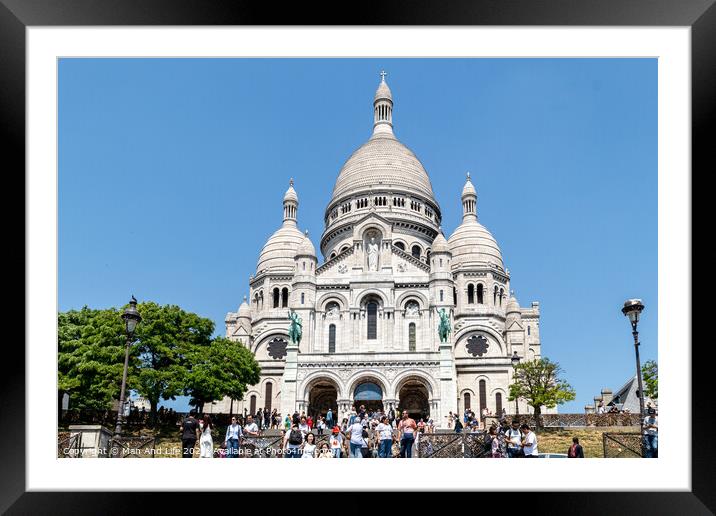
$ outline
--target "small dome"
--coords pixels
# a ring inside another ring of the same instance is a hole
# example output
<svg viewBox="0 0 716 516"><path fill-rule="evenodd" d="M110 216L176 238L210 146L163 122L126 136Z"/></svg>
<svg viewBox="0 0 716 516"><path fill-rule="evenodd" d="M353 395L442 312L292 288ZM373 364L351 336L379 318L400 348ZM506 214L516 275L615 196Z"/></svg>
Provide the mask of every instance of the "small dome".
<svg viewBox="0 0 716 516"><path fill-rule="evenodd" d="M310 239L308 235L308 231L306 231L302 242L298 248L296 256L305 256L316 257L316 253L315 248Z"/></svg>
<svg viewBox="0 0 716 516"><path fill-rule="evenodd" d="M298 203L298 197L296 192L294 188L293 187L293 179L291 179L289 183L289 187L284 196L283 202L290 201L292 201Z"/></svg>
<svg viewBox="0 0 716 516"><path fill-rule="evenodd" d="M504 267L500 249L495 239L489 231L473 217L469 217L454 231L448 240L448 245L452 254L453 260L453 267L457 267L467 265L475 265L488 266L491 262L504 271Z"/></svg>
<svg viewBox="0 0 716 516"><path fill-rule="evenodd" d="M520 309L519 304L517 300L514 295L514 292L512 292L511 296L506 306L506 314L515 313L520 313Z"/></svg>
<svg viewBox="0 0 716 516"><path fill-rule="evenodd" d="M467 174L467 178L466 182L462 191L462 195L463 199L464 197L469 195L474 196L476 196L476 191L471 181L469 171Z"/></svg>
<svg viewBox="0 0 716 516"><path fill-rule="evenodd" d="M288 272L292 272L294 268L294 259L297 251L304 239L304 235L295 225L295 223L284 223L268 240L264 246L260 254L257 266L257 275L266 269Z"/></svg>
<svg viewBox="0 0 716 516"><path fill-rule="evenodd" d="M440 253L449 253L450 251L447 240L445 238L442 232L442 228L441 227L438 233L432 244L431 250L431 254Z"/></svg>
<svg viewBox="0 0 716 516"><path fill-rule="evenodd" d="M246 296L244 296L243 301L240 306L238 312L238 317L241 318L251 318L251 314L249 305L248 305Z"/></svg>
<svg viewBox="0 0 716 516"><path fill-rule="evenodd" d="M375 94L374 101L377 101L383 99L388 99L392 101L392 94L390 89L385 81L383 76L383 78L377 89Z"/></svg>

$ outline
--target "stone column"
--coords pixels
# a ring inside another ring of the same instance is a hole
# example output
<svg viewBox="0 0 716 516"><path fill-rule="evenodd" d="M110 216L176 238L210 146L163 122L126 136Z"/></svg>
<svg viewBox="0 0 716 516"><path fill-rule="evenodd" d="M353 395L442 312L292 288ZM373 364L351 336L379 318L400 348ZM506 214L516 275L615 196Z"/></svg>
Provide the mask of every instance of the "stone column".
<svg viewBox="0 0 716 516"><path fill-rule="evenodd" d="M297 393L296 394L297 384L297 361L298 347L289 341L287 348L287 353L281 383L281 412L282 416L293 413L296 409Z"/></svg>

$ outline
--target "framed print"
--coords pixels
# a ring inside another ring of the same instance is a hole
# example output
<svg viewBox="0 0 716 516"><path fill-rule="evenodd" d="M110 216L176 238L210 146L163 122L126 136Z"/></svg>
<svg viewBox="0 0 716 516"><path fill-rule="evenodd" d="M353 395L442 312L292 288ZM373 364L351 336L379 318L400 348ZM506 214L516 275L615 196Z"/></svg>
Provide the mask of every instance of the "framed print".
<svg viewBox="0 0 716 516"><path fill-rule="evenodd" d="M445 7L432 2L362 6L350 20L293 8L273 11L251 4L157 2L149 8L134 3L2 1L3 117L14 169L24 171L26 197L26 330L24 350L9 347L2 415L8 435L1 507L9 513L126 512L138 503L124 492L241 491L499 491L532 504L535 496L557 513L714 511L705 402L708 387L694 383L708 375L691 338L691 176L714 163L705 136L714 117L714 2L509 3L461 2ZM332 459L276 462L277 458Z"/></svg>

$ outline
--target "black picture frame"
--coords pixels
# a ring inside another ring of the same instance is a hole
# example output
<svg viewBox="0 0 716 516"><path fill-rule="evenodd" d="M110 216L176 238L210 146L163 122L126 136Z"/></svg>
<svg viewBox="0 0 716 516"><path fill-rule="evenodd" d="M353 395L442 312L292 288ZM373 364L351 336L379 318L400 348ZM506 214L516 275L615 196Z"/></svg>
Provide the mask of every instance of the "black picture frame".
<svg viewBox="0 0 716 516"><path fill-rule="evenodd" d="M714 172L716 165L710 137L716 117L716 0L452 0L445 2L423 0L363 2L348 10L336 3L296 2L279 5L268 2L193 0L0 0L0 114L6 182L15 179L24 192L25 148L25 29L32 26L149 25L384 25L635 26L683 26L691 28L692 120L692 178ZM520 511L579 514L709 514L716 511L714 483L714 439L708 438L711 400L704 378L709 378L709 361L692 360L692 420L684 422L685 431L692 431L692 443L699 443L697 452L691 449L692 492L498 493L496 499L506 511L508 506ZM18 422L25 421L25 348L5 340L3 362L14 366L2 368L0 399L0 418L5 437L0 470L0 510L9 514L124 514L146 505L161 494L140 493L129 496L124 493L25 492L25 436ZM216 506L217 499L182 493L168 493L161 500L163 512L185 509L198 510ZM264 502L233 497L231 504L237 509L258 503L257 511ZM299 497L293 502L323 505L323 498ZM669 344L691 349L692 357L699 351L688 341ZM457 498L445 510L463 510L466 506ZM486 498L480 495L479 510L487 510ZM18 254L25 258L23 246L10 262L19 262Z"/></svg>

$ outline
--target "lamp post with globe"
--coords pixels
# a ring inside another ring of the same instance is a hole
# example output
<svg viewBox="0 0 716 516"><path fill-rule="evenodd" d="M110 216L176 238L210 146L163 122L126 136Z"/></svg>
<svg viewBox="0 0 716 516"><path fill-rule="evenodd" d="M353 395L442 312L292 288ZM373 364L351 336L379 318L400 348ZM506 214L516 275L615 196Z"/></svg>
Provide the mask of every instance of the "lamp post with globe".
<svg viewBox="0 0 716 516"><path fill-rule="evenodd" d="M513 368L516 368L519 363L521 359L517 354L517 351L514 351L513 356L512 354L511 360ZM516 398L515 401L515 408L516 410L515 415L519 415L519 411L518 398Z"/></svg>
<svg viewBox="0 0 716 516"><path fill-rule="evenodd" d="M634 343L636 362L636 370L638 383L640 410L640 416L642 427L643 425L644 411L644 395L643 391L641 367L640 362L639 347L638 324L640 319L640 315L644 308L643 302L639 299L629 299L624 304L622 310L623 314L629 318L632 328L632 332Z"/></svg>
<svg viewBox="0 0 716 516"><path fill-rule="evenodd" d="M127 308L125 309L122 315L125 324L126 340L126 344L124 366L120 394L117 417L114 435L116 437L120 435L124 418L124 410L126 383L127 379L129 354L130 346L134 339L134 334L137 324L143 320L136 307L137 301L133 295Z"/></svg>

